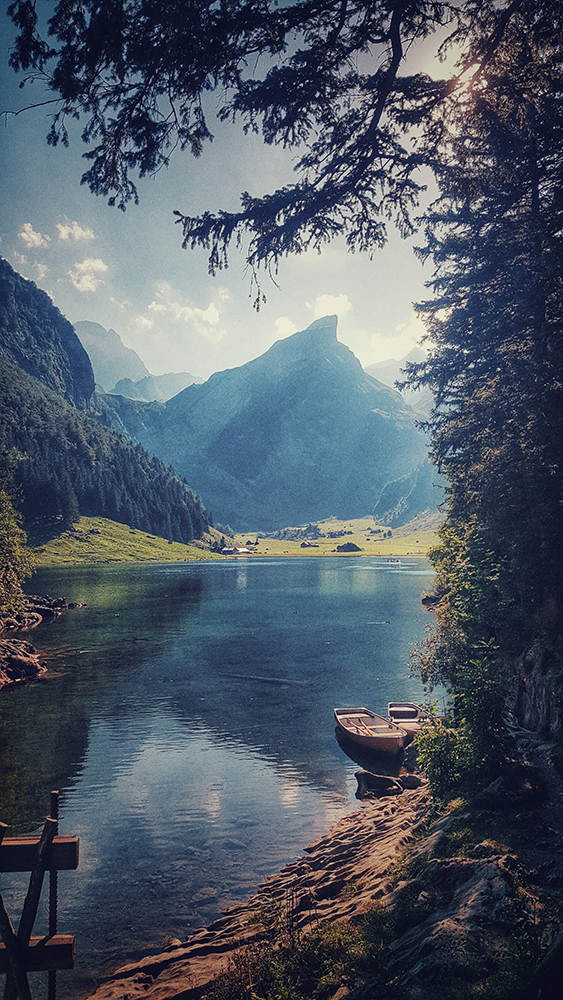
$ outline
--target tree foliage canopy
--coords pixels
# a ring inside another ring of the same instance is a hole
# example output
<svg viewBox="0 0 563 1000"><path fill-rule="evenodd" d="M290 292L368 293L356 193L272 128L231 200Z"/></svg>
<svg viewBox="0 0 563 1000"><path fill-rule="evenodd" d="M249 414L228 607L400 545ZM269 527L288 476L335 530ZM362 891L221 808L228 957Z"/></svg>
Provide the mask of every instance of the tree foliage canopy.
<svg viewBox="0 0 563 1000"><path fill-rule="evenodd" d="M436 175L441 193L426 215L426 245L419 253L434 262L433 298L421 306L427 326L430 357L411 371L412 380L433 390L436 404L430 423L433 457L449 482L448 519L442 533L442 545L435 554L448 613L442 617L472 640L495 641L505 649L539 633L557 636L563 609L563 245L563 85L560 23L542 26L537 14L545 4L522 5L517 18L509 24L485 79L475 81L467 93L463 112L446 117L447 139Z"/></svg>
<svg viewBox="0 0 563 1000"><path fill-rule="evenodd" d="M90 166L81 180L121 209L138 196L133 177L152 173L168 163L176 147L199 155L211 134L209 91L217 94L219 120L240 122L244 130L260 131L266 143L297 149L296 182L259 197L243 192L240 211L194 216L178 212L186 246L208 247L211 272L226 266L229 244L248 240L247 260L254 274L260 265L275 270L282 255L318 247L343 233L350 249L372 251L386 241L386 220L393 218L403 233L410 233L421 187L420 166L435 167L450 139L447 121L466 110L468 86L495 84L507 52L507 39L523 30L531 47L561 27L561 5L555 0L304 0L279 4L276 0L68 0L55 4L47 24L39 24L46 7L29 0L14 0L8 11L20 31L10 59L14 69L45 78L58 103L48 141L68 143L67 118L81 118ZM441 41L427 51L454 49L460 53L455 77L438 82L423 73L409 73L409 56L438 31Z"/></svg>
<svg viewBox="0 0 563 1000"><path fill-rule="evenodd" d="M0 617L14 612L20 609L23 599L21 583L32 574L33 564L32 554L27 547L27 537L21 526L21 517L15 510L11 499L6 490L0 487Z"/></svg>

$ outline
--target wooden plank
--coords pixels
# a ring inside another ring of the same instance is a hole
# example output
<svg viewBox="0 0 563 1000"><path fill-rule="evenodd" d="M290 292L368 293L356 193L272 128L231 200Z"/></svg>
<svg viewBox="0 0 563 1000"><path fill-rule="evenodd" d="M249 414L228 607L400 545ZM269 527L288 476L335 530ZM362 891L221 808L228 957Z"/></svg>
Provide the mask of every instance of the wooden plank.
<svg viewBox="0 0 563 1000"><path fill-rule="evenodd" d="M27 972L58 970L68 970L74 968L75 949L75 937L71 935L56 935L52 938L32 937L28 948L25 954L24 967ZM8 972L8 957L4 943L0 943L0 975Z"/></svg>
<svg viewBox="0 0 563 1000"><path fill-rule="evenodd" d="M35 836L31 837L4 838L0 845L0 872L17 872L32 871L40 838ZM79 839L74 836L56 836L53 840L47 870L77 870L79 861Z"/></svg>
<svg viewBox="0 0 563 1000"><path fill-rule="evenodd" d="M18 964L24 969L23 957L27 952L36 915L47 865L52 843L57 827L57 821L47 817L45 823L36 852L28 889L24 903L17 933ZM18 995L23 1000L21 991L11 957L4 992L4 1000L17 1000Z"/></svg>
<svg viewBox="0 0 563 1000"><path fill-rule="evenodd" d="M57 821L49 817L45 821L44 827L36 854L35 862L32 871L28 890L24 903L17 933L18 943L21 948L25 949L29 942L36 916L45 874L48 864L52 844L57 828Z"/></svg>
<svg viewBox="0 0 563 1000"><path fill-rule="evenodd" d="M0 931L2 939L0 946L0 954L5 960L5 970L0 964L0 971L7 972L6 991L10 983L15 983L15 987L20 1000L32 1000L26 973L21 961L16 936L14 932L1 895L0 896Z"/></svg>

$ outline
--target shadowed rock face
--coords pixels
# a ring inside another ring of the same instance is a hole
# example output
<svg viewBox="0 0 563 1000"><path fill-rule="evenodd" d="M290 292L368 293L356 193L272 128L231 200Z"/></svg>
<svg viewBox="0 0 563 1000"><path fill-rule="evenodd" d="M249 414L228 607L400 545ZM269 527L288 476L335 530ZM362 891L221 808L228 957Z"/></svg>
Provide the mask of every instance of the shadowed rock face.
<svg viewBox="0 0 563 1000"><path fill-rule="evenodd" d="M217 517L241 529L267 530L332 516L359 517L373 510L386 484L409 475L426 461L426 445L423 435L416 429L413 412L396 391L367 374L351 351L336 340L337 316L331 316L315 322L309 328L274 344L265 354L242 367L214 374L203 385L192 385L171 400L136 432L142 444L167 461L197 489Z"/></svg>
<svg viewBox="0 0 563 1000"><path fill-rule="evenodd" d="M86 321L80 321L75 324L74 329L89 356L95 375L96 383L107 391L111 391L120 379L129 379L135 382L150 375L144 363L134 350L126 347L117 333L113 329L107 330L98 323Z"/></svg>
<svg viewBox="0 0 563 1000"><path fill-rule="evenodd" d="M53 304L48 295L34 284L15 272L5 260L0 258L0 349L8 359L80 409L84 409L94 390L94 376L90 359L70 323Z"/></svg>

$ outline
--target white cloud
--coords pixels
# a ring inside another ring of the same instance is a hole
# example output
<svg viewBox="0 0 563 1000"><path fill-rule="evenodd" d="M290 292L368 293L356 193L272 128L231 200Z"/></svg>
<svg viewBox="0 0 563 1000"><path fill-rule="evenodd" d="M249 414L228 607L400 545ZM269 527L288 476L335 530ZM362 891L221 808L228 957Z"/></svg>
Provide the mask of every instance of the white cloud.
<svg viewBox="0 0 563 1000"><path fill-rule="evenodd" d="M293 334L298 331L296 325L286 316L280 316L275 322L275 326L278 333L282 338Z"/></svg>
<svg viewBox="0 0 563 1000"><path fill-rule="evenodd" d="M35 265L38 278L40 282L43 280L50 269L45 265L41 263L38 263Z"/></svg>
<svg viewBox="0 0 563 1000"><path fill-rule="evenodd" d="M219 309L215 303L211 302L205 310L194 305L191 300L185 298L166 281L162 281L157 284L156 298L148 306L148 315L142 315L138 317L138 322L147 327L153 326L154 316L164 317L192 330L199 335L214 342L222 338L223 333L219 326L221 317ZM226 297L221 289L219 296L220 301L225 301Z"/></svg>
<svg viewBox="0 0 563 1000"><path fill-rule="evenodd" d="M121 312L126 312L128 307L132 306L132 302L127 299L121 301L114 297L115 296L110 296L110 302L118 307Z"/></svg>
<svg viewBox="0 0 563 1000"><path fill-rule="evenodd" d="M108 267L100 258L88 258L80 263L75 264L75 267L67 272L75 288L82 293L87 293L96 291L100 284L105 283L98 275L107 273Z"/></svg>
<svg viewBox="0 0 563 1000"><path fill-rule="evenodd" d="M14 250L14 260L18 266L22 266L27 263L27 259L25 255L21 254Z"/></svg>
<svg viewBox="0 0 563 1000"><path fill-rule="evenodd" d="M353 307L351 302L346 294L341 293L337 295L324 294L316 298L314 302L313 309L315 319L321 318L328 315L336 315L341 316L350 311Z"/></svg>
<svg viewBox="0 0 563 1000"><path fill-rule="evenodd" d="M401 340L405 340L408 338L416 343L420 341L426 331L424 323L416 313L412 312L409 324L400 324L396 326L394 336Z"/></svg>
<svg viewBox="0 0 563 1000"><path fill-rule="evenodd" d="M373 335L370 340L370 348L367 356L374 356L376 360L386 360L392 357L396 360L400 360L408 354L414 347L419 345L422 338L425 333L425 328L423 323L416 313L412 312L410 322L398 324L391 333L383 333L379 332ZM369 360L368 364L373 362Z"/></svg>
<svg viewBox="0 0 563 1000"><path fill-rule="evenodd" d="M134 315L131 309L123 341L135 349L143 359L149 370L157 374L168 371L189 371L196 375L213 373L232 359L226 352L230 340L232 317L229 302L230 297L223 289L219 289L201 305L197 304L191 296L169 281L161 280L154 285L152 298L143 310Z"/></svg>
<svg viewBox="0 0 563 1000"><path fill-rule="evenodd" d="M94 234L93 230L87 227L83 229L75 220L70 223L57 223L57 228L59 235L59 240L68 241L71 239L75 241L85 241L94 239Z"/></svg>
<svg viewBox="0 0 563 1000"><path fill-rule="evenodd" d="M140 314L136 317L135 323L136 321L137 326L143 327L147 329L152 329L154 326L154 320L144 315Z"/></svg>
<svg viewBox="0 0 563 1000"><path fill-rule="evenodd" d="M33 229L32 224L28 222L24 224L18 235L19 237L29 249L47 247L51 239L49 236L40 234Z"/></svg>

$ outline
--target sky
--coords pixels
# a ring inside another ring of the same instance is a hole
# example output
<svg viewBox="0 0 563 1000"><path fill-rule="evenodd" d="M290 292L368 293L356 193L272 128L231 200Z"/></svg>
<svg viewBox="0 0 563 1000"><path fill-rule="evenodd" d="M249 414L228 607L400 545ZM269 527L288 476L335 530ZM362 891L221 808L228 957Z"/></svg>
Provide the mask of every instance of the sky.
<svg viewBox="0 0 563 1000"><path fill-rule="evenodd" d="M388 245L370 260L367 254L349 254L341 241L328 245L321 254L310 252L283 260L275 283L262 274L266 302L257 313L243 257L233 248L228 269L211 278L205 250L182 250L182 233L173 216L174 209L193 215L203 211L238 210L241 190L261 195L292 179L292 154L228 125L213 125L214 140L197 160L188 152L176 152L169 168L137 184L141 202L121 212L79 184L87 165L78 126L71 135L70 147L49 148L45 139L50 126L48 106L18 114L0 114L0 252L19 273L38 284L72 323L85 319L117 331L125 345L136 350L152 374L184 371L204 379L216 371L239 366L264 353L274 342L306 327L319 317L338 315L338 339L352 350L364 367L393 358L400 361L419 341L425 330L412 305L426 297L430 266L423 267L411 250L420 237L404 242L391 224ZM8 66L8 53L13 35L5 9L0 14L1 61L0 72L0 112L15 111L48 96L37 81L19 90L20 79Z"/></svg>

